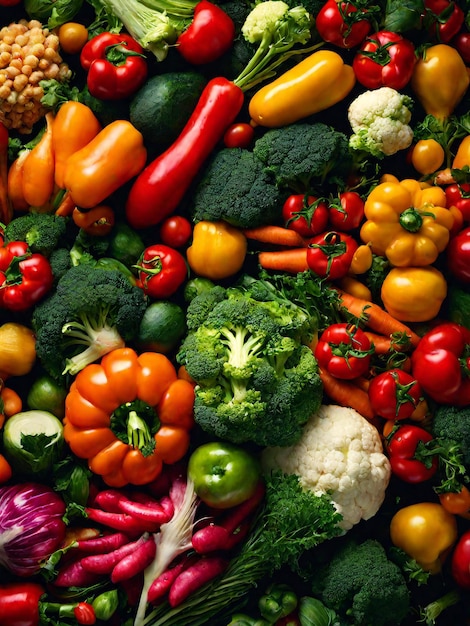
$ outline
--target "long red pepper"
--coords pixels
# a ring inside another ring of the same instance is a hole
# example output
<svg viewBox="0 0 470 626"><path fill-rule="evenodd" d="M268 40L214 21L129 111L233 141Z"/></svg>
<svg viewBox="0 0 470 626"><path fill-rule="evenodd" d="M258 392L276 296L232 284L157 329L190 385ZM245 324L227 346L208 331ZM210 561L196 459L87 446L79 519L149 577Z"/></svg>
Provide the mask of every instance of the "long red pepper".
<svg viewBox="0 0 470 626"><path fill-rule="evenodd" d="M148 165L137 177L132 186L126 202L126 216L129 223L134 229L141 229L158 224L175 210L205 161L223 136L226 129L235 119L242 107L244 100L243 91L235 84L224 77L217 77L210 80L202 92L196 107L180 135L171 146Z"/></svg>

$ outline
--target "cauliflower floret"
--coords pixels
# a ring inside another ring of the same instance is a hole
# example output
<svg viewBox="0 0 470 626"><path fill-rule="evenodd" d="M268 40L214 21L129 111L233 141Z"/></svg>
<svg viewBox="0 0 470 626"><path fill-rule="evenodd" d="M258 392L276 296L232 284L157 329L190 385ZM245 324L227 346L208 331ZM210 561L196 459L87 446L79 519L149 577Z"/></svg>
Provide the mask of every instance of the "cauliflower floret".
<svg viewBox="0 0 470 626"><path fill-rule="evenodd" d="M384 454L380 436L376 428L354 409L333 405L322 405L318 412L310 418L304 429L301 439L292 447L267 447L262 454L262 466L267 472L279 468L285 473L298 475L302 486L317 495L329 493L336 508L343 516L340 526L345 532L363 519L367 520L375 515L383 502L391 473L389 460Z"/></svg>
<svg viewBox="0 0 470 626"><path fill-rule="evenodd" d="M284 17L289 10L289 6L281 0L266 0L256 5L248 15L242 27L242 33L246 40L252 43L260 42L266 31L272 31L277 21Z"/></svg>
<svg viewBox="0 0 470 626"><path fill-rule="evenodd" d="M353 149L366 151L376 157L390 156L400 150L408 148L411 144L413 139L413 132L409 124L411 117L411 109L413 102L411 98L391 88L385 87L374 90L366 91L359 95L350 105L348 111L348 118L354 134L350 138L350 145Z"/></svg>

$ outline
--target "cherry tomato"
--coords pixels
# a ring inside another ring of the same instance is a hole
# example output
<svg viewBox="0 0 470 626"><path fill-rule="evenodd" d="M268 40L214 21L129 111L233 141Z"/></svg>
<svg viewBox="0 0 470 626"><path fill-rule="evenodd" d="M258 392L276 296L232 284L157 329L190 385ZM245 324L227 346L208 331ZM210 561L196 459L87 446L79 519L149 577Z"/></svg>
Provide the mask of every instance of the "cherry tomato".
<svg viewBox="0 0 470 626"><path fill-rule="evenodd" d="M450 513L460 515L470 513L470 490L463 484L459 492L447 492L439 493L439 499L442 506Z"/></svg>
<svg viewBox="0 0 470 626"><path fill-rule="evenodd" d="M372 408L375 414L386 419L395 420L399 420L411 417L412 414L422 398L422 390L420 384L412 375L398 368L394 368L381 373L374 377L369 384L368 393Z"/></svg>
<svg viewBox="0 0 470 626"><path fill-rule="evenodd" d="M416 171L424 175L433 173L442 167L445 157L445 153L443 147L433 138L420 140L416 143L411 152L411 162Z"/></svg>
<svg viewBox="0 0 470 626"><path fill-rule="evenodd" d="M238 122L229 126L225 132L223 139L225 147L230 148L247 148L251 146L254 138L254 127L248 123Z"/></svg>
<svg viewBox="0 0 470 626"><path fill-rule="evenodd" d="M350 191L339 194L338 202L330 203L329 210L329 224L335 229L341 231L349 231L359 227L364 217L364 201L357 192Z"/></svg>
<svg viewBox="0 0 470 626"><path fill-rule="evenodd" d="M188 219L182 216L174 215L165 219L160 226L160 238L165 245L175 248L181 248L185 246L191 238L192 232L192 226Z"/></svg>
<svg viewBox="0 0 470 626"><path fill-rule="evenodd" d="M323 232L327 226L328 220L328 208L326 203L320 199L311 196L300 194L293 194L288 197L283 205L282 214L287 228L292 229L304 237L312 237Z"/></svg>
<svg viewBox="0 0 470 626"><path fill-rule="evenodd" d="M82 24L74 22L68 22L61 25L58 32L59 44L61 49L68 54L78 54L82 49L88 39L88 29Z"/></svg>
<svg viewBox="0 0 470 626"><path fill-rule="evenodd" d="M320 366L326 369L328 373L337 378L349 380L365 374L369 368L373 348L368 338L361 329L351 324L343 323L335 323L326 328L320 336L315 349L315 356Z"/></svg>

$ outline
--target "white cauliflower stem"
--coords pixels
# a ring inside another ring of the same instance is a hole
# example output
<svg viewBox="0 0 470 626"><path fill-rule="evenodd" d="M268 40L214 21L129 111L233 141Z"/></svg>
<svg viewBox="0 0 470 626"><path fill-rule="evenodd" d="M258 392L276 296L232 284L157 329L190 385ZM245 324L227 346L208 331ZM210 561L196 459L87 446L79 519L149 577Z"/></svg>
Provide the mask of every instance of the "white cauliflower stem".
<svg viewBox="0 0 470 626"><path fill-rule="evenodd" d="M407 148L411 145L413 138L413 132L409 124L411 117L411 109L413 102L411 98L391 88L384 87L374 90L366 91L359 95L350 105L348 111L348 118L354 134L350 137L350 148L365 151L379 158L392 155L399 151Z"/></svg>
<svg viewBox="0 0 470 626"><path fill-rule="evenodd" d="M273 447L265 449L262 456L263 468L268 471L280 468L285 473L298 475L303 488L308 489L317 495L328 493L343 518L340 525L345 532L363 519L367 520L375 515L383 502L391 473L389 459L384 455L381 439L377 429L355 410L334 405L322 405L319 411L310 418L299 441L291 447Z"/></svg>

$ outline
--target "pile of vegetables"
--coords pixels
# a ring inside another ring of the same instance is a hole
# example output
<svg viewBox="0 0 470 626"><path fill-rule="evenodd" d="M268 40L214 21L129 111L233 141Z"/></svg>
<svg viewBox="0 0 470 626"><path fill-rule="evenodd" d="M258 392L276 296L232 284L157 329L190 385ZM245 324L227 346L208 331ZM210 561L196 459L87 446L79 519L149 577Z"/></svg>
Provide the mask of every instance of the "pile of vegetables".
<svg viewBox="0 0 470 626"><path fill-rule="evenodd" d="M0 0L0 553L0 625L123 624L127 626L349 626L466 623L470 618L470 115L470 3L466 0L351 1L321 0Z"/></svg>

